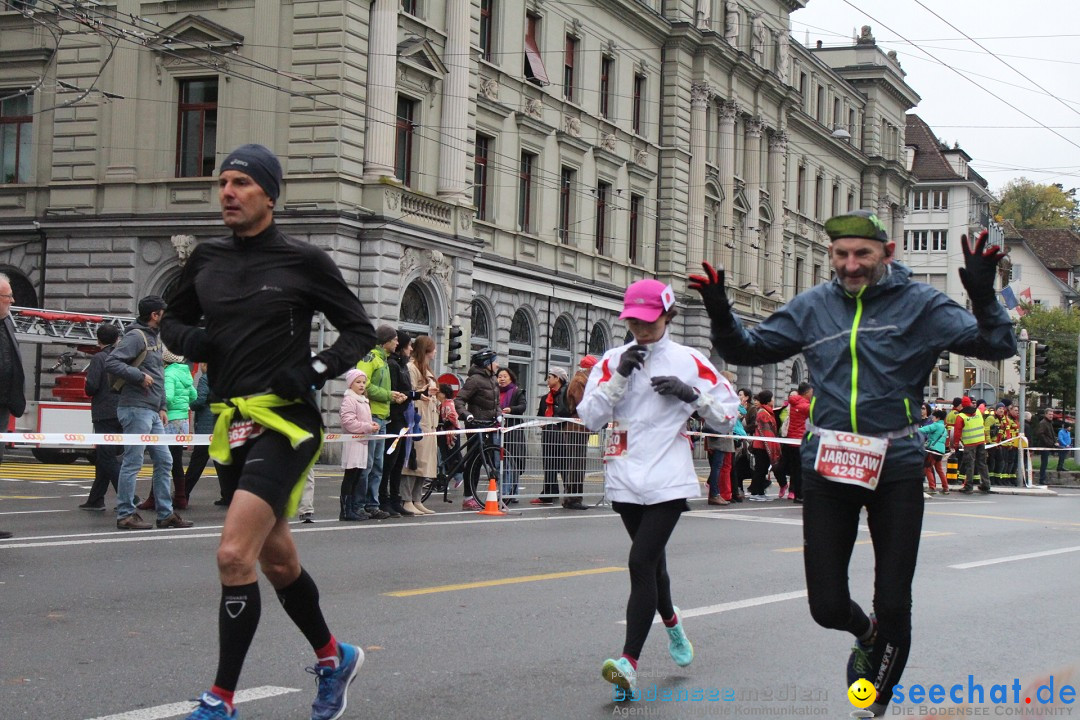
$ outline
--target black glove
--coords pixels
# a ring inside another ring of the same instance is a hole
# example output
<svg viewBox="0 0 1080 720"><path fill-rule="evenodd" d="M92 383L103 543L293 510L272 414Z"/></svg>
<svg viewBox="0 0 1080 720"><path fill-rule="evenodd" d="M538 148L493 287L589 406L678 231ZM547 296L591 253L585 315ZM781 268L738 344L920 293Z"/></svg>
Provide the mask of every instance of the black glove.
<svg viewBox="0 0 1080 720"><path fill-rule="evenodd" d="M626 349L622 354L616 371L623 377L628 377L633 371L642 367L648 350L645 345L636 344Z"/></svg>
<svg viewBox="0 0 1080 720"><path fill-rule="evenodd" d="M311 364L305 366L283 369L277 372L271 380L271 388L274 394L286 399L299 399L322 387L326 379L323 374L316 370Z"/></svg>
<svg viewBox="0 0 1080 720"><path fill-rule="evenodd" d="M985 229L976 238L974 246L970 246L968 236L963 234L961 241L964 259L964 267L959 270L961 281L971 300L973 309L984 307L996 301L994 284L998 261L1004 254L999 246L985 247L989 233Z"/></svg>
<svg viewBox="0 0 1080 720"><path fill-rule="evenodd" d="M735 328L735 320L726 294L725 277L725 272L722 266L715 268L708 262L703 261L702 265L705 275L689 275L688 287L696 290L700 293L706 311L712 322L713 329L723 332L727 332Z"/></svg>
<svg viewBox="0 0 1080 720"><path fill-rule="evenodd" d="M672 396L688 404L692 404L697 400L699 396L696 390L685 382L674 376L657 376L650 379L654 391L661 395L668 396Z"/></svg>

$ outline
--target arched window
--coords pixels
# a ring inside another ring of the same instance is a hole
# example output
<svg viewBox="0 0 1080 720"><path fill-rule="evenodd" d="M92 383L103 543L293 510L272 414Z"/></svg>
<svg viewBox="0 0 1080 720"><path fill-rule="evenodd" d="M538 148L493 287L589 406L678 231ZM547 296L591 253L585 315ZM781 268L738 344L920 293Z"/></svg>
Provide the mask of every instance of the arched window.
<svg viewBox="0 0 1080 720"><path fill-rule="evenodd" d="M600 357L608 348L609 343L605 327L600 323L596 323L593 327L590 337L588 349L588 353Z"/></svg>
<svg viewBox="0 0 1080 720"><path fill-rule="evenodd" d="M492 324L487 310L481 302L473 301L471 308L470 354L482 349L493 346L493 341L491 328Z"/></svg>
<svg viewBox="0 0 1080 720"><path fill-rule="evenodd" d="M533 340L534 334L531 320L529 314L523 309L518 309L512 318L507 360L507 364L517 377L517 385L525 391L526 397L526 407L531 409L535 390L533 386L535 349Z"/></svg>
<svg viewBox="0 0 1080 720"><path fill-rule="evenodd" d="M428 302L422 287L415 281L404 290L399 311L399 329L407 330L415 337L421 334L431 334L431 326Z"/></svg>
<svg viewBox="0 0 1080 720"><path fill-rule="evenodd" d="M559 317L555 322L552 331L549 356L551 365L565 368L568 373L572 370L573 354L573 342L574 332L570 322L566 317Z"/></svg>

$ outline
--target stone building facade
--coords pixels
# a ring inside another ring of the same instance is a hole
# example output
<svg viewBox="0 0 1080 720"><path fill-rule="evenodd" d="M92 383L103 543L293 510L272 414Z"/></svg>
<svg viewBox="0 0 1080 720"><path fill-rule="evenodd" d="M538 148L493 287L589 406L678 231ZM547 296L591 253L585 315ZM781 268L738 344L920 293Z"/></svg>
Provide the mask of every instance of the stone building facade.
<svg viewBox="0 0 1080 720"><path fill-rule="evenodd" d="M138 296L169 290L189 243L223 234L212 176L223 155L242 142L262 142L281 156L286 175L275 218L287 232L327 249L374 318L435 336L442 360L450 326L465 328L468 349L492 346L518 371L534 405L548 365L575 366L580 357L622 343L627 331L617 318L625 284L648 275L672 284L679 299L678 340L707 348L707 320L685 280L704 258L727 266L736 308L751 325L796 293L831 276L822 224L835 211L874 207L900 238L911 176L903 160L905 113L919 101L894 55L877 47L868 27L850 48L805 48L789 36L789 18L806 0L598 0L566 4L549 0L159 0L119 0L80 12L41 2L33 15L0 9L0 100L6 182L0 185L0 269L19 278L17 304L83 311L131 313ZM798 358L775 367L737 369L740 385L783 392L807 375Z"/></svg>

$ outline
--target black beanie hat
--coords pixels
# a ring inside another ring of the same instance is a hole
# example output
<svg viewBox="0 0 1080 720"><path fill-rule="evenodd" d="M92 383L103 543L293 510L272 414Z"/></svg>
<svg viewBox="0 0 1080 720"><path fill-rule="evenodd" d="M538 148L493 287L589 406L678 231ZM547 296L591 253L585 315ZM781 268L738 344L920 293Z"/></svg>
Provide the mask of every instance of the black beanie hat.
<svg viewBox="0 0 1080 720"><path fill-rule="evenodd" d="M280 194L280 187L282 179L282 169L278 158L267 148L258 144L244 144L233 151L226 158L222 164L219 173L229 170L234 170L248 175L257 183L272 200L277 200Z"/></svg>

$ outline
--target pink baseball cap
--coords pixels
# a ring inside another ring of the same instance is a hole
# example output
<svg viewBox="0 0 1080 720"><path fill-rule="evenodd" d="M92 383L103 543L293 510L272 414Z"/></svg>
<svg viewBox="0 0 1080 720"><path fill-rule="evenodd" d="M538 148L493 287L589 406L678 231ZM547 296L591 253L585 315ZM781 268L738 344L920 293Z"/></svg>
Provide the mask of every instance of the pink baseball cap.
<svg viewBox="0 0 1080 720"><path fill-rule="evenodd" d="M675 304L675 296L671 286L654 279L644 279L633 283L625 290L624 301L624 308L619 317L623 319L633 318L650 323L655 321Z"/></svg>

